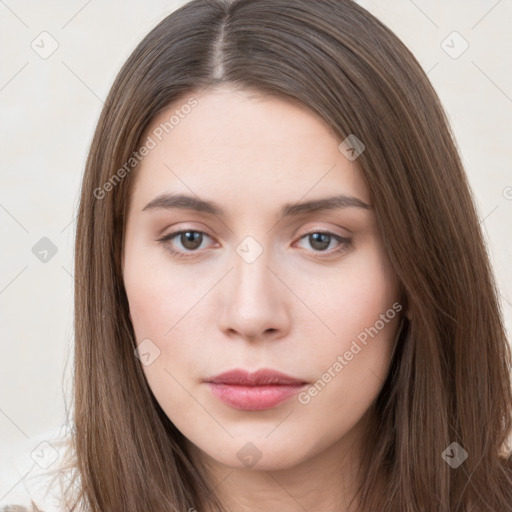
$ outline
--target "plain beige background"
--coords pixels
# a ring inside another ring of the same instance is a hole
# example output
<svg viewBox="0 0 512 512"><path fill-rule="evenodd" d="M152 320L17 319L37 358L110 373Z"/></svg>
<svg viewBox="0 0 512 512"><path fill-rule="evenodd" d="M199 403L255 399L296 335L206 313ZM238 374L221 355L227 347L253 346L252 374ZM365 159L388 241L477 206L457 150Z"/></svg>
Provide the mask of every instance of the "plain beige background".
<svg viewBox="0 0 512 512"><path fill-rule="evenodd" d="M2 240L0 264L0 317L2 334L0 368L0 461L6 466L20 450L31 450L54 429L66 423L63 393L69 388L72 354L73 237L78 192L85 159L102 103L119 68L147 31L185 1L52 1L0 0L0 117L1 142L0 232ZM500 288L503 309L509 334L512 326L512 272L510 266L512 250L512 173L511 169L512 79L511 65L512 35L512 2L508 0L360 0L361 4L390 27L409 47L426 70L450 118L474 193ZM0 499L18 482L6 472L0 479ZM46 263L37 258L38 243L49 249Z"/></svg>

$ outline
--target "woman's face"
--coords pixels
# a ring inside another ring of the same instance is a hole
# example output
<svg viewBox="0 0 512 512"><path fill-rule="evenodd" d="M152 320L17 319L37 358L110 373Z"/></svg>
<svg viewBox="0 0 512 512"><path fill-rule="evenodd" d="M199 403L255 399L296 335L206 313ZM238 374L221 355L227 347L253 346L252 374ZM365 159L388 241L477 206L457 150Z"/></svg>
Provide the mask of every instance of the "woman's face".
<svg viewBox="0 0 512 512"><path fill-rule="evenodd" d="M141 363L151 389L165 413L190 442L190 447L206 458L231 467L268 469L289 468L356 439L362 428L364 415L378 394L387 373L400 314L396 284L386 262L371 200L354 155L339 148L341 141L315 113L285 101L223 86L181 99L154 120L143 138L139 165L134 172L123 256L124 280ZM261 380L245 375L263 369L280 372L289 378L260 372ZM233 370L242 370L226 376L217 376Z"/></svg>

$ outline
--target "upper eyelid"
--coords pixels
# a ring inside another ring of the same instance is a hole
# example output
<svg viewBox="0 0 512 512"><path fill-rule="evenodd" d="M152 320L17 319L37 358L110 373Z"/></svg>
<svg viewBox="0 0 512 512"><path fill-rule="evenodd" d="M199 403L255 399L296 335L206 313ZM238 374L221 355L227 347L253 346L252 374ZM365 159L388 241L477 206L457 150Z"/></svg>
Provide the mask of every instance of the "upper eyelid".
<svg viewBox="0 0 512 512"><path fill-rule="evenodd" d="M345 238L350 238L353 234L351 230L345 227L338 226L338 227L349 234L344 234L336 232L335 228L321 227L317 227L313 226L305 230L301 236L304 236L308 234L320 232L324 233L331 234ZM171 232L167 235L163 234L162 237L166 237L170 235L174 235L178 233L189 231L197 232L205 234L211 238L215 238L214 236L210 235L208 231L203 228L199 228L184 226L186 227L171 228L175 230ZM294 230L294 236L296 236L303 229ZM306 223L309 224L315 224L314 220ZM163 230L160 232L164 232L167 230Z"/></svg>
<svg viewBox="0 0 512 512"><path fill-rule="evenodd" d="M191 228L184 227L186 228L180 228L170 232L167 234L162 235L161 239L164 238L172 238L181 233L186 232L193 232L200 233L214 239L215 237L211 236L208 232L201 229ZM312 228L307 230L301 235L297 238L301 238L307 235L315 233L320 233L338 236L347 239L351 236L346 236L335 232L335 231L325 228Z"/></svg>

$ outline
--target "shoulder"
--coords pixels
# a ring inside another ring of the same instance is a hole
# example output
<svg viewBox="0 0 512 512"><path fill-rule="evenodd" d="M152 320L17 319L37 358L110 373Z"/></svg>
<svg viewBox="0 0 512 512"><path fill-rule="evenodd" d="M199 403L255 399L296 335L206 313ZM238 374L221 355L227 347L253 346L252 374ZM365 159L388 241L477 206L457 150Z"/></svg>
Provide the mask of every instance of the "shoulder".
<svg viewBox="0 0 512 512"><path fill-rule="evenodd" d="M29 439L11 450L10 457L2 457L0 464L0 512L62 512L67 509L62 506L64 499L63 491L65 482L69 481L65 471L61 467L66 455L68 455L71 440L68 429L61 428L49 430Z"/></svg>
<svg viewBox="0 0 512 512"><path fill-rule="evenodd" d="M1 507L0 512L46 512L34 506L30 508L24 507L26 506L16 505L8 505L2 508Z"/></svg>

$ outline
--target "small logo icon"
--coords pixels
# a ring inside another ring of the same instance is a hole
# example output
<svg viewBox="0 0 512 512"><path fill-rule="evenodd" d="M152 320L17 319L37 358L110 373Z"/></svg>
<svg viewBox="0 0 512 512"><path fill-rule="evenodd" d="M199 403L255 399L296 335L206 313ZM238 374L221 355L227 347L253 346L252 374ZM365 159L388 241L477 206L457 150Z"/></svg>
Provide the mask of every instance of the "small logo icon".
<svg viewBox="0 0 512 512"><path fill-rule="evenodd" d="M48 469L58 458L58 453L56 449L47 441L43 441L36 446L32 451L30 455L33 460L37 464L43 469Z"/></svg>
<svg viewBox="0 0 512 512"><path fill-rule="evenodd" d="M57 246L46 237L42 237L32 248L32 252L41 262L46 263L56 254L58 250Z"/></svg>
<svg viewBox="0 0 512 512"><path fill-rule="evenodd" d="M468 453L463 449L461 445L456 442L453 442L446 448L442 454L442 458L446 461L445 462L455 469L459 467L468 457Z"/></svg>
<svg viewBox="0 0 512 512"><path fill-rule="evenodd" d="M43 30L31 43L31 48L43 59L47 59L58 49L59 45L57 41L47 32Z"/></svg>
<svg viewBox="0 0 512 512"><path fill-rule="evenodd" d="M441 43L441 48L453 59L457 59L469 48L469 44L459 32L453 30Z"/></svg>
<svg viewBox="0 0 512 512"><path fill-rule="evenodd" d="M254 466L262 457L262 453L252 442L248 442L238 451L237 456L240 461L247 467L250 468Z"/></svg>
<svg viewBox="0 0 512 512"><path fill-rule="evenodd" d="M354 134L350 134L338 147L339 151L350 161L355 161L365 150L365 146L361 140Z"/></svg>
<svg viewBox="0 0 512 512"><path fill-rule="evenodd" d="M148 366L152 364L160 355L160 351L159 347L148 338L142 341L137 347L134 351L135 356L141 361L144 366Z"/></svg>
<svg viewBox="0 0 512 512"><path fill-rule="evenodd" d="M237 246L236 251L237 253L246 263L251 264L261 255L263 251L263 247L259 244L255 238L251 236L248 236Z"/></svg>

